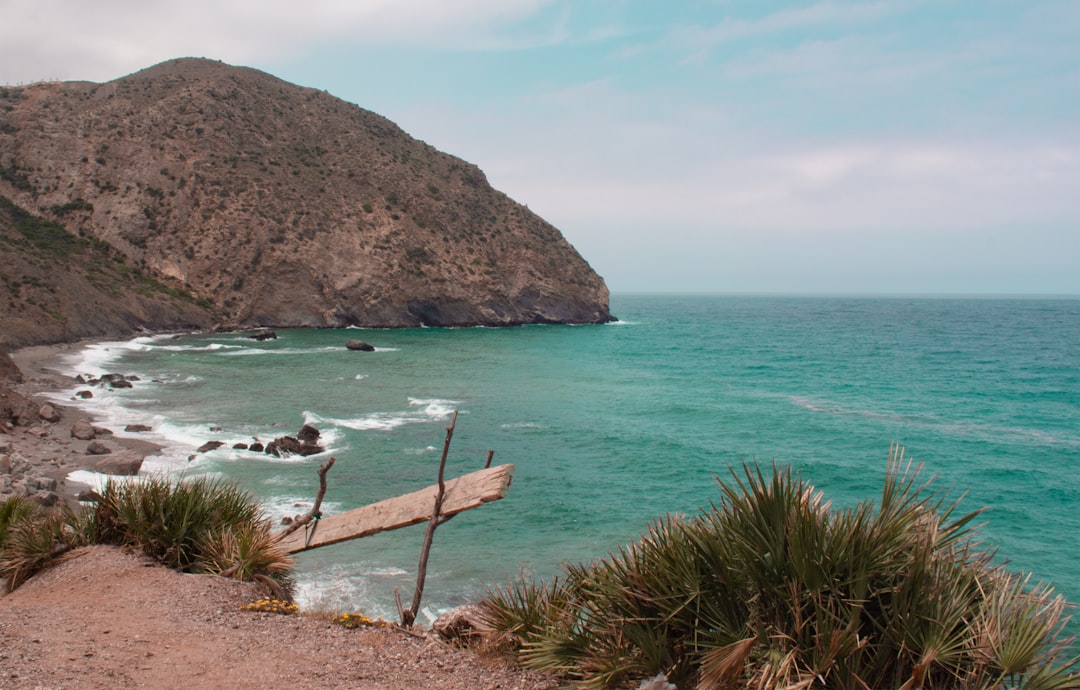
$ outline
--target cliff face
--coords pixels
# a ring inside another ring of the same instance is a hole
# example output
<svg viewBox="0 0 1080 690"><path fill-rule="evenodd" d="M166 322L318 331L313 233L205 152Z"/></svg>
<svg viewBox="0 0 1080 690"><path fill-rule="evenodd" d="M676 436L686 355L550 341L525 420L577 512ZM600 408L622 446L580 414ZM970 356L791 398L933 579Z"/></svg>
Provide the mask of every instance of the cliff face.
<svg viewBox="0 0 1080 690"><path fill-rule="evenodd" d="M596 323L610 320L607 286L554 227L493 188L477 167L411 138L386 119L322 92L291 85L262 72L200 59L173 60L105 84L69 82L0 89L0 192L22 207L62 223L77 235L106 242L149 276L212 304L222 320L242 325L329 326L506 325L549 322Z"/></svg>

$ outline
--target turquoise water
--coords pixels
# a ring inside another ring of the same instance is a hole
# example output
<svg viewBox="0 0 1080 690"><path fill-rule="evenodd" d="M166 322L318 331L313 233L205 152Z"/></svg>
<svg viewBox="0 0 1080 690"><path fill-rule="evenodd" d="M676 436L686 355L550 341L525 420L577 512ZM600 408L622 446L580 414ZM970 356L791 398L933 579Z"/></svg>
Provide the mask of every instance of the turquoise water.
<svg viewBox="0 0 1080 690"><path fill-rule="evenodd" d="M963 507L987 506L983 539L1019 568L1053 582L1073 602L1080 598L1080 299L809 298L621 295L611 305L621 322L600 326L538 326L509 329L281 330L277 341L258 342L230 334L161 337L95 346L71 363L72 371L114 371L142 376L135 388L101 395L86 404L114 423L148 422L171 447L149 467L223 474L253 489L274 516L302 511L317 489L316 469L330 453L339 459L330 474L327 512L338 512L433 483L449 414L461 410L448 464L451 476L481 468L490 448L497 464L514 463L515 480L505 500L458 516L437 531L424 601L431 612L460 603L509 576L553 574L561 561L591 560L633 539L658 515L692 511L718 497L714 478L747 461L789 463L840 505L877 498L891 441L899 442L945 488L969 492ZM300 590L307 605L357 609L393 617L393 587L409 598L424 529L416 527L300 555ZM325 456L285 460L225 448L187 459L204 440L245 441L295 433L306 420L322 430L331 448ZM346 351L343 343L353 337L376 345L374 353Z"/></svg>

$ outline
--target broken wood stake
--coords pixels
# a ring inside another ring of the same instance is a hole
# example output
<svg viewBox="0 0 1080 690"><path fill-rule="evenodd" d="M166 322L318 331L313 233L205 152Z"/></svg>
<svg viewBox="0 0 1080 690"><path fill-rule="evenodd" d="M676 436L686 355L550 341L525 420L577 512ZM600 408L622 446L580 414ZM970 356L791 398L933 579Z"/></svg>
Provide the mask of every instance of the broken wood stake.
<svg viewBox="0 0 1080 690"><path fill-rule="evenodd" d="M420 607L426 577L427 565L435 531L440 523L442 507L446 492L445 477L445 467L449 449L456 423L458 411L454 410L450 425L446 429L446 436L438 473L438 489L422 548L418 567L416 585L411 606L409 610L401 612L402 627L410 627L414 622Z"/></svg>
<svg viewBox="0 0 1080 690"><path fill-rule="evenodd" d="M288 526L277 535L279 541L315 520L316 524L306 533L305 546L310 544L319 520L322 516L320 510L327 488L326 474L336 461L336 457L331 457L318 471L320 482L320 487L313 506L308 512L297 518Z"/></svg>

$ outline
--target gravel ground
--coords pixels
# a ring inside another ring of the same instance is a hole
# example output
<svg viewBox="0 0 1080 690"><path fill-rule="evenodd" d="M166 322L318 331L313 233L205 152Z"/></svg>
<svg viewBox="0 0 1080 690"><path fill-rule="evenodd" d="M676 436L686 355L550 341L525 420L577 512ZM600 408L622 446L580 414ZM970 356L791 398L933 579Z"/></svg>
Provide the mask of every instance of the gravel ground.
<svg viewBox="0 0 1080 690"><path fill-rule="evenodd" d="M0 599L0 688L26 689L201 688L327 688L415 688L535 690L557 687L556 680L520 670L500 659L453 647L425 630L420 638L392 628L345 628L315 616L243 612L240 607L264 597L256 586L215 576L182 574L159 566L116 547L97 546L80 549Z"/></svg>

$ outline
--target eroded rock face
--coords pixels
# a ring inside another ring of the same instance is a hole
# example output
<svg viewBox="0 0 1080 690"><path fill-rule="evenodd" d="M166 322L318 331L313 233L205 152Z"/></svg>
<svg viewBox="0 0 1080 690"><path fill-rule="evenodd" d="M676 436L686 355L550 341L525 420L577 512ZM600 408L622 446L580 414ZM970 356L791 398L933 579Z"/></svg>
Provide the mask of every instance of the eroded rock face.
<svg viewBox="0 0 1080 690"><path fill-rule="evenodd" d="M0 118L0 158L7 173L0 181L0 193L30 211L61 223L72 232L109 243L154 278L215 306L218 320L242 326L449 326L610 321L607 286L555 227L491 187L479 168L413 139L388 120L321 92L292 85L261 72L197 58L169 61L108 83L43 83L5 89ZM102 312L60 306L60 331L78 332ZM163 319L169 305L141 304L127 317L133 328ZM24 326L35 328L29 305Z"/></svg>

